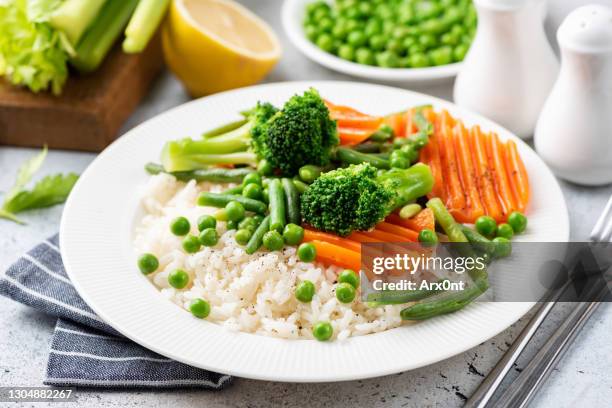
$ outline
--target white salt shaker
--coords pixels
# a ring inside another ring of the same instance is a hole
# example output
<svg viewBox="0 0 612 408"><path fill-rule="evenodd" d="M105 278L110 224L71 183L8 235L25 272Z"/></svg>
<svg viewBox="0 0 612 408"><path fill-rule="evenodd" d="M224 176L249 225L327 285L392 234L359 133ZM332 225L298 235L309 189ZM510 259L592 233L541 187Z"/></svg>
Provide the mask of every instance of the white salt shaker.
<svg viewBox="0 0 612 408"><path fill-rule="evenodd" d="M543 110L537 125L535 137L535 146L538 152L558 176L579 184L592 185L612 183L612 9L601 5L589 5L574 10L565 20L558 30L557 37L561 49L562 63L560 74Z"/></svg>
<svg viewBox="0 0 612 408"><path fill-rule="evenodd" d="M477 112L497 122L522 138L528 138L532 136L540 112L558 74L559 63L546 37L543 24L542 14L545 7L545 0L474 0L478 13L478 27L476 35L455 83L454 99L457 104Z"/></svg>

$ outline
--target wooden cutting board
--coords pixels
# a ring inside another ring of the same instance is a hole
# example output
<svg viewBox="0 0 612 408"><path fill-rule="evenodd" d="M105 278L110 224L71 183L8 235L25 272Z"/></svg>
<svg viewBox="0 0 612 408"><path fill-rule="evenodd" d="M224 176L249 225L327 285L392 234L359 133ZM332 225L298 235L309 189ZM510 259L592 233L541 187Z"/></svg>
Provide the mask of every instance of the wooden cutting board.
<svg viewBox="0 0 612 408"><path fill-rule="evenodd" d="M50 148L90 151L100 151L113 141L118 135L118 130L146 94L152 81L163 67L163 58L158 34L143 53L132 55L123 54L119 43L98 70L88 75L71 74L60 97L45 93L35 94L24 89L14 87L0 79L0 144L7 145L39 147L45 144Z"/></svg>

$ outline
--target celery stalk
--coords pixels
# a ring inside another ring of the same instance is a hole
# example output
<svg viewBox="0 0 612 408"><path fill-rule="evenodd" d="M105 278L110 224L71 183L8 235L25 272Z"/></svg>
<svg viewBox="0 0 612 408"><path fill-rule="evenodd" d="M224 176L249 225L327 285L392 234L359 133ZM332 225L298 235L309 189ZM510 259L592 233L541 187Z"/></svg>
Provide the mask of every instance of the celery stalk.
<svg viewBox="0 0 612 408"><path fill-rule="evenodd" d="M90 72L97 69L125 27L137 5L138 0L107 0L93 24L87 31L77 46L76 50L77 54L71 61L72 65L82 72Z"/></svg>
<svg viewBox="0 0 612 408"><path fill-rule="evenodd" d="M138 53L143 51L150 40L166 12L170 0L140 0L138 5L125 31L125 38L122 45L124 53Z"/></svg>
<svg viewBox="0 0 612 408"><path fill-rule="evenodd" d="M94 21L106 0L66 0L53 13L49 21L52 27L63 32L67 37L73 47L77 45L82 36L86 30Z"/></svg>

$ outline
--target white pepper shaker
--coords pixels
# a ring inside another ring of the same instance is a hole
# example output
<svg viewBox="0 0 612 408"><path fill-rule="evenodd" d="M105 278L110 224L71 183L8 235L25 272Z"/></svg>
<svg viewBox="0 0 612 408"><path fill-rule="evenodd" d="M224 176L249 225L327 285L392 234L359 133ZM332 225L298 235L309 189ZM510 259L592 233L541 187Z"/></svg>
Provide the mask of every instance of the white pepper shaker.
<svg viewBox="0 0 612 408"><path fill-rule="evenodd" d="M454 99L457 104L477 112L497 122L522 138L532 137L542 107L553 85L559 69L559 63L546 37L542 16L546 0L474 0L478 15L478 26L476 35L455 83Z"/></svg>
<svg viewBox="0 0 612 408"><path fill-rule="evenodd" d="M558 30L557 37L561 49L562 61L560 74L538 121L535 137L536 150L558 176L576 183L588 185L600 185L612 182L612 8L599 5L588 5L574 10L564 21Z"/></svg>

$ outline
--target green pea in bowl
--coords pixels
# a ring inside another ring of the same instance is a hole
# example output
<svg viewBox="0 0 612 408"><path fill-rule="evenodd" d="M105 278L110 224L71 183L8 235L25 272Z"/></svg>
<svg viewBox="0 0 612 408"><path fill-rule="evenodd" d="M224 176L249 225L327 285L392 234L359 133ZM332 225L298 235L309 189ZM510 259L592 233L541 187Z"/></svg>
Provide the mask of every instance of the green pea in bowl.
<svg viewBox="0 0 612 408"><path fill-rule="evenodd" d="M471 0L285 0L281 16L284 29L291 42L308 58L330 69L354 76L374 80L396 82L430 82L456 77L473 38L476 27L476 13Z"/></svg>

